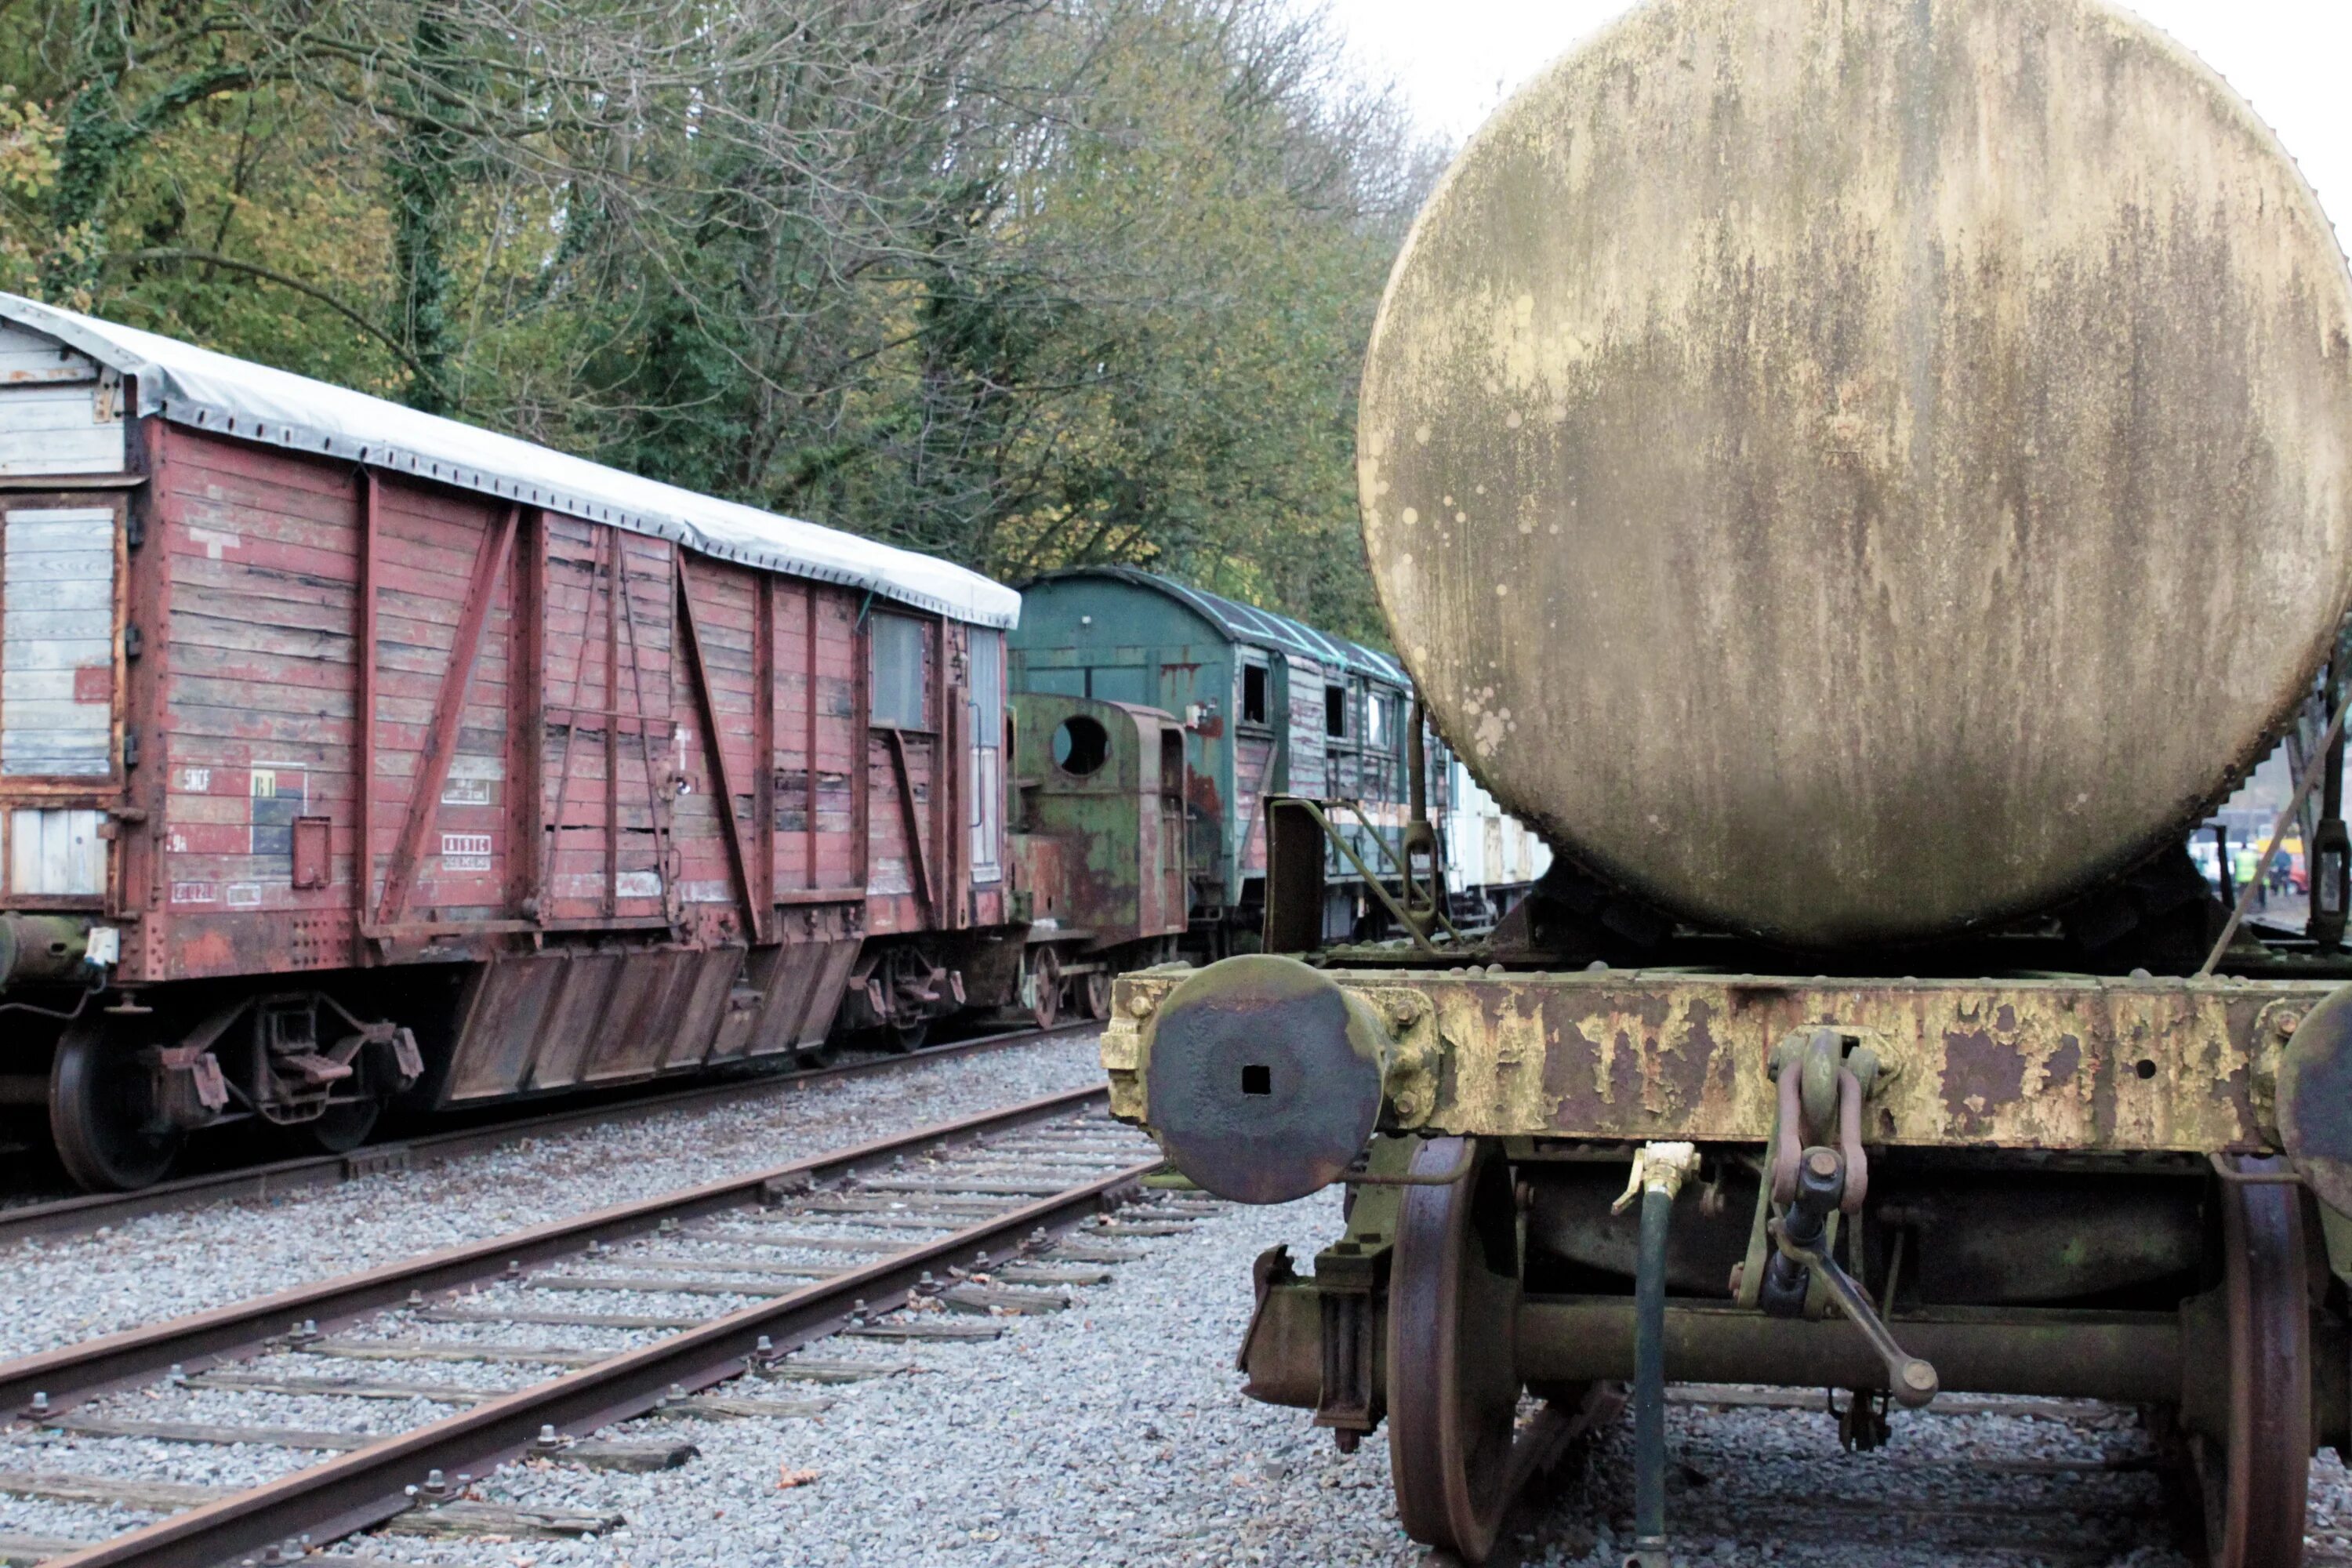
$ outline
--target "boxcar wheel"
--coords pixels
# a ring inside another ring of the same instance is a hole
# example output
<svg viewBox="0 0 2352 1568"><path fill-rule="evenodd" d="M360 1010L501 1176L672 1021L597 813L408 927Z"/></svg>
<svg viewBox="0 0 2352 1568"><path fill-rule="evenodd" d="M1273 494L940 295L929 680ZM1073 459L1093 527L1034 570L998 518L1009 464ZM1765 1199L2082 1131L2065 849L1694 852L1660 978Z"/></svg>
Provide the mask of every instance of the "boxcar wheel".
<svg viewBox="0 0 2352 1568"><path fill-rule="evenodd" d="M371 1092L362 1099L331 1104L322 1115L305 1126L310 1140L320 1152L331 1154L346 1154L363 1143L381 1117L382 1100Z"/></svg>
<svg viewBox="0 0 2352 1568"><path fill-rule="evenodd" d="M1087 1018L1098 1020L1108 1017L1110 1010L1114 975L1107 969L1097 969L1084 975L1082 1005Z"/></svg>
<svg viewBox="0 0 2352 1568"><path fill-rule="evenodd" d="M895 1054L908 1054L920 1049L927 1042L930 1027L930 1019L919 1018L912 1021L889 1026L885 1032L889 1049Z"/></svg>
<svg viewBox="0 0 2352 1568"><path fill-rule="evenodd" d="M1510 1498L1511 1463L1520 1390L1516 1366L1515 1326L1520 1290L1510 1170L1489 1143L1461 1179L1448 1185L1405 1188L1394 1249L1388 1316L1389 1428L1394 1489L1401 1522L1412 1538L1478 1564L1490 1553ZM1438 1139L1423 1142L1412 1163L1416 1176L1447 1171L1461 1158L1462 1140Z"/></svg>
<svg viewBox="0 0 2352 1568"><path fill-rule="evenodd" d="M1029 1010L1034 1026L1039 1029L1053 1028L1060 1016L1063 983L1059 958L1053 948L1040 945L1030 949Z"/></svg>
<svg viewBox="0 0 2352 1568"><path fill-rule="evenodd" d="M70 1026L57 1045L51 1070L49 1120L56 1150L69 1176L87 1192L131 1191L154 1184L168 1172L181 1147L184 1133L163 1120L154 1098L152 1072L130 1051L109 1045L101 1024L86 1021Z"/></svg>
<svg viewBox="0 0 2352 1568"><path fill-rule="evenodd" d="M2229 1353L2227 1440L2192 1435L2188 1442L2202 1500L2209 1568L2299 1568L2303 1563L2310 1449L2310 1360L2307 1270L2299 1188L2280 1184L2221 1184ZM2284 1171L2283 1160L2244 1160L2239 1165L2248 1171Z"/></svg>

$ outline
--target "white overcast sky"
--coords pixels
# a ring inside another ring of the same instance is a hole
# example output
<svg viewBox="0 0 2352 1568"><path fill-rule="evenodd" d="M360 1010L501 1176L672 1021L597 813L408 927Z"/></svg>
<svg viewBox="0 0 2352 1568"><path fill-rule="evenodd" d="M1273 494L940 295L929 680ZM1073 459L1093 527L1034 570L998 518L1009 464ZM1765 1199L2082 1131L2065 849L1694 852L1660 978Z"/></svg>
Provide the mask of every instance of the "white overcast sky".
<svg viewBox="0 0 2352 1568"><path fill-rule="evenodd" d="M2352 235L2352 91L2345 74L2352 55L2352 4L2345 0L2141 0L2127 6L2195 50L2252 103L2302 164L2342 235ZM1400 84L1426 129L1458 141L1476 127L1508 90L1597 26L1631 8L1623 0L1327 0L1367 77Z"/></svg>

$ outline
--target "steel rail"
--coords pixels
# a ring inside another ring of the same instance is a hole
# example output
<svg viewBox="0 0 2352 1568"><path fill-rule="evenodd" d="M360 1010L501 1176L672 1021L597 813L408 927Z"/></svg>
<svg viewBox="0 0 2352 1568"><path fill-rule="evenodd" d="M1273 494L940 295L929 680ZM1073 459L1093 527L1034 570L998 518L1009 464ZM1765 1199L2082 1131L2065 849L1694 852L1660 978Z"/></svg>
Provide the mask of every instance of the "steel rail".
<svg viewBox="0 0 2352 1568"><path fill-rule="evenodd" d="M446 1248L404 1260L0 1363L0 1420L30 1412L36 1394L47 1395L47 1412L56 1413L126 1384L163 1374L175 1364L192 1372L233 1357L307 1320L327 1330L425 1293L503 1275L509 1268L565 1256L588 1246L651 1232L663 1222L761 1204L770 1196L841 1179L943 1141L965 1140L1107 1103L1107 1088L1071 1090L837 1151Z"/></svg>
<svg viewBox="0 0 2352 1568"><path fill-rule="evenodd" d="M848 1063L747 1077L416 1136L362 1146L347 1153L309 1155L180 1178L129 1193L88 1194L0 1210L0 1247L33 1236L84 1234L121 1221L213 1202L274 1196L394 1169L414 1169L498 1148L530 1138L559 1135L580 1129L646 1120L663 1112L723 1104L819 1083L910 1070L934 1061L1007 1048L1100 1026L1099 1020L1079 1020L1045 1029L1018 1030Z"/></svg>
<svg viewBox="0 0 2352 1568"><path fill-rule="evenodd" d="M412 1491L433 1470L481 1472L529 1451L543 1425L570 1434L589 1431L652 1410L673 1387L700 1388L757 1369L756 1345L763 1336L780 1352L824 1336L849 1322L855 1300L885 1311L903 1302L925 1273L971 1261L980 1251L1019 1247L1035 1229L1073 1226L1160 1164L1155 1157L842 1275L732 1312L659 1342L492 1401L52 1561L44 1568L208 1568L299 1535L325 1542L384 1521L414 1506ZM1029 1120L1045 1114L1042 1100L1022 1110Z"/></svg>

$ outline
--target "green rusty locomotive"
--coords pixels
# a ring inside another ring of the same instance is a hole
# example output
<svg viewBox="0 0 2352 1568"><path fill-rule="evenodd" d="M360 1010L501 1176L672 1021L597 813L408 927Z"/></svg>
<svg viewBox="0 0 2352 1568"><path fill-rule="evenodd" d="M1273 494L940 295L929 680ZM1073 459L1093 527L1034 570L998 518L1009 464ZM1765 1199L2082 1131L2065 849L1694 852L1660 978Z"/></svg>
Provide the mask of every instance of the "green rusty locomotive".
<svg viewBox="0 0 2352 1568"><path fill-rule="evenodd" d="M1537 78L1473 140L1419 216L1381 305L1359 406L1360 490L1367 547L1396 647L1436 722L1502 805L1537 823L1560 859L1491 932L1334 945L1298 938L1322 868L1309 837L1272 854L1265 952L1123 979L1101 1047L1118 1115L1146 1126L1199 1185L1258 1204L1346 1188L1345 1228L1304 1269L1282 1248L1262 1258L1242 1362L1255 1397L1306 1408L1348 1448L1385 1423L1402 1522L1415 1538L1483 1561L1516 1489L1567 1436L1633 1403L1637 1563L1665 1563L1664 1381L1780 1383L1842 1390L1841 1433L1859 1448L1948 1390L2096 1397L2146 1406L2202 1508L2211 1563L2231 1568L2300 1565L2311 1455L2352 1442L2352 963L2344 955L2343 629L2352 576L2352 279L2316 199L2252 110L2186 51L2100 0L1963 0L1887 7L1811 0L1652 0ZM2307 929L2250 922L2189 868L2182 837L2314 710L2296 793L2325 789Z"/></svg>
<svg viewBox="0 0 2352 1568"><path fill-rule="evenodd" d="M1392 658L1277 614L1129 567L1094 567L1052 573L1024 586L1022 624L1008 638L1013 710L1013 888L1030 921L1022 997L1041 1024L1070 1006L1092 1018L1105 1016L1114 974L1181 956L1207 961L1256 945L1266 903L1269 840L1305 835L1320 853L1312 905L1291 900L1310 942L1405 931L1406 836L1417 765L1423 810L1435 826L1421 857L1456 929L1486 928L1514 905L1549 861L1542 844L1481 791L1441 742L1416 745L1409 681Z"/></svg>

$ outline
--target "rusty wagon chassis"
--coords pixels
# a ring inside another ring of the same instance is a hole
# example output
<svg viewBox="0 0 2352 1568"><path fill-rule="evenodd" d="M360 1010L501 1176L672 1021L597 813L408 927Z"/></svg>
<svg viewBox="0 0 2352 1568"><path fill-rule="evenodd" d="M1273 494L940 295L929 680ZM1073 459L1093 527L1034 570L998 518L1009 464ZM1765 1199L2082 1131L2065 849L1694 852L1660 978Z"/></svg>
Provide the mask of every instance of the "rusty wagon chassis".
<svg viewBox="0 0 2352 1568"><path fill-rule="evenodd" d="M1636 1382L1637 1450L1663 1450L1662 1418L1639 1394L1664 1381L1770 1383L1844 1390L1840 1432L1857 1449L1883 1440L1890 1409L1959 1390L2101 1398L2148 1406L2199 1489L2216 1563L2299 1563L2309 1455L2352 1440L2352 1004L2327 981L2210 979L1809 980L1670 971L1330 970L1261 956L1123 977L1101 1049L1115 1115L1149 1127L1186 1175L1223 1195L1271 1203L1345 1183L1347 1227L1302 1273L1281 1247L1258 1261L1257 1308L1238 1358L1255 1398L1309 1409L1346 1449L1387 1421L1402 1521L1415 1537L1481 1560L1507 1506L1521 1389L1573 1410L1624 1379ZM1637 1561L1665 1560L1657 1459L1637 1466Z"/></svg>

